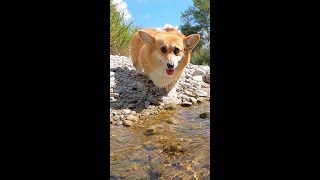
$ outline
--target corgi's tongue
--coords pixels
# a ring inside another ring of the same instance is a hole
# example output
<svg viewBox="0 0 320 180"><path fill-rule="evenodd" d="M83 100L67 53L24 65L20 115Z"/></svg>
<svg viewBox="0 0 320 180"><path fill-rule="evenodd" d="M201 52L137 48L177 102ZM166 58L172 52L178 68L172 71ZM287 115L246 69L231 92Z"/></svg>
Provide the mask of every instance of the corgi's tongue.
<svg viewBox="0 0 320 180"><path fill-rule="evenodd" d="M169 75L172 75L174 72L174 70L172 70L166 69L166 73Z"/></svg>

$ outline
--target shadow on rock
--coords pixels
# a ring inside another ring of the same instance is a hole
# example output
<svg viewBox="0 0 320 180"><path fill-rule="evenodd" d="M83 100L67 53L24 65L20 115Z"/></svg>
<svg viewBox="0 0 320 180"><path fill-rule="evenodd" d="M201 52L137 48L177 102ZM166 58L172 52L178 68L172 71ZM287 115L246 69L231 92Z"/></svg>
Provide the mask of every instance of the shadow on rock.
<svg viewBox="0 0 320 180"><path fill-rule="evenodd" d="M115 68L110 68L110 88L111 86L110 95L110 108L115 109L133 109L138 112L140 112L146 108L150 105L154 105L156 106L160 105L161 98L166 95L166 91L164 89L160 89L154 85L152 81L146 76L142 76L137 74L135 70L130 69L127 67L119 67Z"/></svg>

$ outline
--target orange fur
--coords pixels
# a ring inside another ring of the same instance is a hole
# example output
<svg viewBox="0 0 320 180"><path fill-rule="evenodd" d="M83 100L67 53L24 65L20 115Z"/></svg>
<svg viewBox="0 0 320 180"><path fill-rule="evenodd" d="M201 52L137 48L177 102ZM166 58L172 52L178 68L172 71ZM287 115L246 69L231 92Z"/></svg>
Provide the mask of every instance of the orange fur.
<svg viewBox="0 0 320 180"><path fill-rule="evenodd" d="M165 88L170 92L175 85L182 72L183 72L190 60L190 56L192 49L196 46L199 41L200 37L198 34L189 35L187 37L180 32L173 28L168 27L162 30L150 29L144 29L139 31L135 33L130 43L129 51L133 64L136 69L138 73L147 74L156 86L160 88ZM165 69L168 69L168 63L174 65L173 72L172 74L168 74ZM165 48L165 54L160 48Z"/></svg>

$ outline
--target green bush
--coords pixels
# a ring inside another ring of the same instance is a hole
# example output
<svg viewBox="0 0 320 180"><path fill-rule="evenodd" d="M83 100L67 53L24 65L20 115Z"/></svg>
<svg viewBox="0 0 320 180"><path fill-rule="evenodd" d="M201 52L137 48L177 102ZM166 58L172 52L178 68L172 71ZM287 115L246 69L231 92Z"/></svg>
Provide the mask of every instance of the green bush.
<svg viewBox="0 0 320 180"><path fill-rule="evenodd" d="M133 26L133 20L128 23L125 22L124 18L124 14L122 13L117 12L115 5L110 2L110 54L115 55L117 55L128 56L129 52L128 50L129 44L133 34L138 30L138 28Z"/></svg>
<svg viewBox="0 0 320 180"><path fill-rule="evenodd" d="M192 64L199 65L206 65L210 66L210 49L201 49L197 51L196 51L191 54L191 56L190 60Z"/></svg>

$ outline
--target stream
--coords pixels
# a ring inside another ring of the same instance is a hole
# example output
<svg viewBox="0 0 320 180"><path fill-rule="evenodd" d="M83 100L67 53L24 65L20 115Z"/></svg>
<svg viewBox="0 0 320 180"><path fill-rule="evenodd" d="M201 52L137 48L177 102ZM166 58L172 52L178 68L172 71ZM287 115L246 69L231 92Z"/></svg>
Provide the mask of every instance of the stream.
<svg viewBox="0 0 320 180"><path fill-rule="evenodd" d="M160 112L156 115L151 115L143 119L130 127L110 125L110 179L134 180L136 179L147 180L174 179L172 180L192 179L199 180L210 179L210 102L205 102L189 107L181 107L169 108Z"/></svg>

